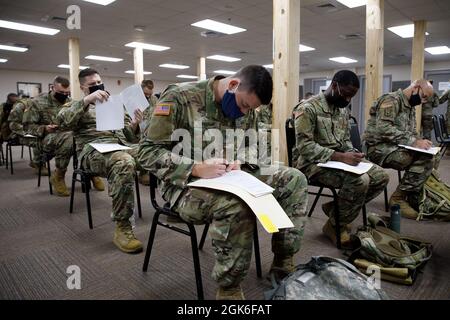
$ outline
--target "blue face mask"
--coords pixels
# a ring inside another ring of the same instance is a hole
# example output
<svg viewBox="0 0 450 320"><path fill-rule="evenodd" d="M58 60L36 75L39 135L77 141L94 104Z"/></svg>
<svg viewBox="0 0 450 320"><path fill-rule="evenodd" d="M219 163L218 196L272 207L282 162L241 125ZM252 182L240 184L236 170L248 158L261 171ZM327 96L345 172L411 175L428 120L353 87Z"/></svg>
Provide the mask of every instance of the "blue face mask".
<svg viewBox="0 0 450 320"><path fill-rule="evenodd" d="M227 90L224 95L222 99L221 107L223 112L226 117L234 120L240 117L244 116L244 115L240 110L236 102L235 92L230 92Z"/></svg>

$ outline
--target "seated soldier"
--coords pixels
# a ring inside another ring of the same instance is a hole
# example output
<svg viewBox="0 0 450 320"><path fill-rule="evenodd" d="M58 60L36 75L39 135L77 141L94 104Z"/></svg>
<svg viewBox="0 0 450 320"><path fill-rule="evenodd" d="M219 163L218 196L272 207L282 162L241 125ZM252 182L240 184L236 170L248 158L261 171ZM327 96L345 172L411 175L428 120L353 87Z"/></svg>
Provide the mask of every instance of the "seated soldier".
<svg viewBox="0 0 450 320"><path fill-rule="evenodd" d="M417 218L418 214L419 198L423 185L432 172L434 160L431 155L406 149L399 147L399 144L411 146L422 149L428 149L433 145L430 140L420 138L416 130L416 118L415 107L422 103L426 103L429 98L433 96L433 88L424 78L413 82L408 88L383 95L374 103L370 110L370 116L364 136L365 142L368 148L367 153L370 160L385 168L405 171L402 179L396 190L392 195L389 202L390 205L399 204L402 216L413 219Z"/></svg>
<svg viewBox="0 0 450 320"><path fill-rule="evenodd" d="M390 179L381 167L374 165L366 174L358 175L341 170L319 167L316 163L323 163L330 160L343 162L350 165L356 165L363 161L364 155L361 151L354 149L350 139L349 111L347 107L351 99L357 92L359 88L359 79L352 71L342 70L335 74L330 85L325 92L312 97L294 108L296 144L293 150L293 163L295 167L305 172L311 183L316 183L335 188L339 188L338 197L338 203L341 232L341 242L343 247L351 245L349 232L351 222L356 219L363 205L381 193ZM329 218L323 228L323 233L336 244L336 238L333 201L323 204L322 209Z"/></svg>
<svg viewBox="0 0 450 320"><path fill-rule="evenodd" d="M101 153L92 147L89 143L116 143L124 145L130 145L122 130L112 131L96 131L96 122L95 102L108 100L109 94L105 90L99 73L95 69L88 68L79 72L78 76L81 88L85 95L81 101L71 101L60 112L57 117L61 126L74 132L76 144L76 151L82 168L96 175L107 178L109 186L109 194L112 198L112 217L116 224L113 242L122 252L131 253L142 251L142 243L135 238L130 220L134 210L134 180L136 169L135 156L137 152L137 144L130 150Z"/></svg>
<svg viewBox="0 0 450 320"><path fill-rule="evenodd" d="M139 149L139 161L143 167L157 176L162 181L161 190L164 198L183 220L197 224L211 221L210 233L216 258L212 275L219 285L216 299L244 299L240 284L247 273L251 258L254 221L255 217L243 200L235 195L214 190L187 187L188 183L198 178L212 178L220 176L231 170L244 170L276 189L273 194L294 224L294 228L284 229L272 235L272 249L274 256L271 272L285 274L292 271L294 267L294 254L300 249L300 242L303 235L307 202L307 186L305 177L298 169L283 167L274 168L272 174L263 175L263 166L252 166L245 163L233 162L238 146L226 142L226 132L235 132L235 129L250 130L257 130L255 109L262 104L269 104L272 94L272 78L263 66L248 66L229 77L218 76L202 81L170 85L161 95ZM186 143L193 146L192 151L182 156L171 149L176 143L171 139L172 133L188 132L192 140ZM214 159L205 159L206 148L211 140L207 138L197 145L194 141L199 136L208 135L207 129L216 129L223 139L214 140L218 143L217 151L210 154ZM251 153L257 145L253 143L244 149Z"/></svg>
<svg viewBox="0 0 450 320"><path fill-rule="evenodd" d="M11 133L11 131L9 127L9 123L8 118L11 111L14 105L18 99L18 95L14 93L11 93L7 95L7 101L1 104L0 107L0 144L4 141L10 139Z"/></svg>

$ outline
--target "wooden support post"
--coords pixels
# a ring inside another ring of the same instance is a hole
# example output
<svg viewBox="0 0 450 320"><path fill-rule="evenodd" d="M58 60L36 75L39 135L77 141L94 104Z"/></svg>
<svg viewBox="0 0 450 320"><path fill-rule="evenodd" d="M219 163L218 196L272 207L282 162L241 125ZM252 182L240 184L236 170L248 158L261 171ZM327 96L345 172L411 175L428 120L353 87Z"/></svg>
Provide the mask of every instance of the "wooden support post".
<svg viewBox="0 0 450 320"><path fill-rule="evenodd" d="M143 48L141 47L137 47L133 49L134 67L134 76L135 84L141 84L141 83L144 79L144 73L143 75L144 70L143 61Z"/></svg>
<svg viewBox="0 0 450 320"><path fill-rule="evenodd" d="M79 68L79 38L69 38L68 47L69 54L70 76L70 81L71 95L72 99L76 100L80 100L82 98L82 94L78 78Z"/></svg>
<svg viewBox="0 0 450 320"><path fill-rule="evenodd" d="M412 51L411 74L411 81L414 81L418 79L422 79L424 76L424 54L425 40L426 24L426 20L414 21L414 34ZM416 107L416 129L420 134L421 126L422 109L421 105Z"/></svg>
<svg viewBox="0 0 450 320"><path fill-rule="evenodd" d="M197 62L197 72L198 80L206 80L206 58L204 57L200 57Z"/></svg>
<svg viewBox="0 0 450 320"><path fill-rule="evenodd" d="M287 164L287 149L285 131L285 121L291 114L292 110L299 100L299 52L300 30L300 0L273 0L273 19L274 51L273 62L274 66L273 71L273 101L272 136L272 159Z"/></svg>

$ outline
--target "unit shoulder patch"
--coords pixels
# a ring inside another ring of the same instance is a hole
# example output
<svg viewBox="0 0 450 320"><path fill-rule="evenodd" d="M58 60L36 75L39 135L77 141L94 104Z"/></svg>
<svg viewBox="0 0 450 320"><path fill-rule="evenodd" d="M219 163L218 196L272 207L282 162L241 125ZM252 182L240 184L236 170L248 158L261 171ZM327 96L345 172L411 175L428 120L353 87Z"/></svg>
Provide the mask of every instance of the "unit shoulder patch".
<svg viewBox="0 0 450 320"><path fill-rule="evenodd" d="M170 115L171 108L172 108L174 104L172 103L158 103L155 108L153 114L153 115L162 116L166 116Z"/></svg>

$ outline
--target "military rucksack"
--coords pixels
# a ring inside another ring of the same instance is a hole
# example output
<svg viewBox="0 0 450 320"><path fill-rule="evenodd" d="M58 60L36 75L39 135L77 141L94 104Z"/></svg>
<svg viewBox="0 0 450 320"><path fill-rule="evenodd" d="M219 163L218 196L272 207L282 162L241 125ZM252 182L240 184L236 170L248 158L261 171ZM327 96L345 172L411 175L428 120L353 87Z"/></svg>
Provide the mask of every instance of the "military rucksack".
<svg viewBox="0 0 450 320"><path fill-rule="evenodd" d="M379 300L390 299L383 290L375 288L365 275L349 263L343 260L335 258L323 256L312 257L312 259L306 264L302 264L297 266L294 272L285 277L279 284L273 283L274 289L266 292L265 295L267 300Z"/></svg>
<svg viewBox="0 0 450 320"><path fill-rule="evenodd" d="M437 173L434 169L432 173L427 180L423 187L421 198L419 205L419 214L417 220L420 220L424 218L439 220L444 221L450 221L450 186L440 180Z"/></svg>

